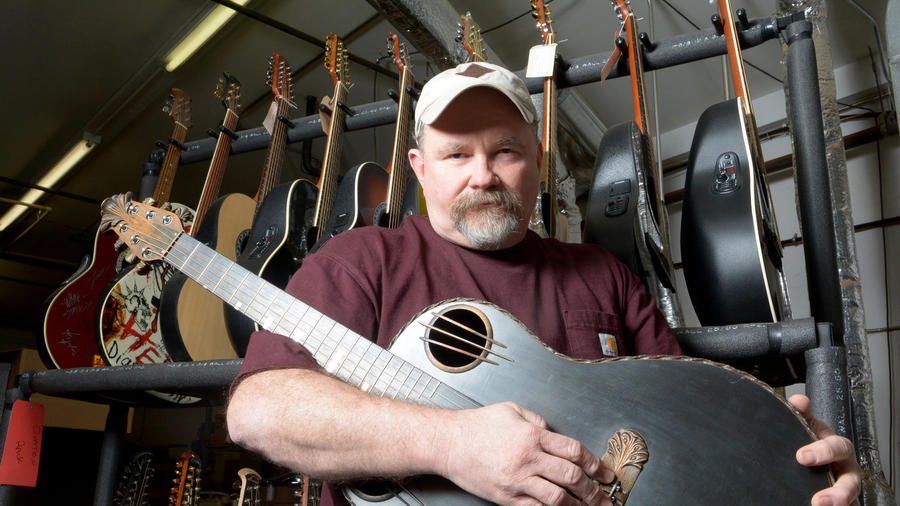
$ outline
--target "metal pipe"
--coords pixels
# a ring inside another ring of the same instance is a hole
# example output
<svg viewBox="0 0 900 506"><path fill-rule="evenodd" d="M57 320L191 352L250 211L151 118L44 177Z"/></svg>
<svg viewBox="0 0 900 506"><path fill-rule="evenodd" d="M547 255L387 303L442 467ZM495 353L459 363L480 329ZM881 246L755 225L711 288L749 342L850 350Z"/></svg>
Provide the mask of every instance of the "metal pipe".
<svg viewBox="0 0 900 506"><path fill-rule="evenodd" d="M127 428L127 420L128 408L122 405L111 404L107 418L101 449L94 495L94 506L107 506L113 504L113 495L115 490L121 454L122 440Z"/></svg>

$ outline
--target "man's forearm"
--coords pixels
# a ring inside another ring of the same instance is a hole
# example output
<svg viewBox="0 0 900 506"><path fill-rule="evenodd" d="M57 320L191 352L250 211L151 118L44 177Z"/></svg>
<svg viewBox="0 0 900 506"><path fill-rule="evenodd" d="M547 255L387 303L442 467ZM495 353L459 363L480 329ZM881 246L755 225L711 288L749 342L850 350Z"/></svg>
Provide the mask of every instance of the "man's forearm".
<svg viewBox="0 0 900 506"><path fill-rule="evenodd" d="M324 479L340 479L367 476L398 476L440 472L441 438L441 424L447 421L440 411L373 396L316 371L292 369L282 369L257 373L244 379L234 391L228 407L227 416L230 435L236 443L258 453L283 466Z"/></svg>

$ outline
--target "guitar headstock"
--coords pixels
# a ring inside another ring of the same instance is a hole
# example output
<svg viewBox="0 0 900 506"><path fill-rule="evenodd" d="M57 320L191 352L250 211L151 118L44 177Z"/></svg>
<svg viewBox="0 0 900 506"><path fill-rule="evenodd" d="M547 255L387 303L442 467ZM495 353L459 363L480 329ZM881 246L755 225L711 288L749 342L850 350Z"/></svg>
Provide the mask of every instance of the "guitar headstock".
<svg viewBox="0 0 900 506"><path fill-rule="evenodd" d="M408 55L405 44L401 43L398 36L394 32L389 32L389 36L387 40L388 49L392 55L392 60L402 74L405 68L409 66Z"/></svg>
<svg viewBox="0 0 900 506"><path fill-rule="evenodd" d="M467 11L465 15L461 15L458 23L458 27L456 40L461 43L468 55L468 61L487 61L486 51L483 46L483 41L480 27L473 19L471 12Z"/></svg>
<svg viewBox="0 0 900 506"><path fill-rule="evenodd" d="M162 110L168 114L171 120L182 125L188 129L191 125L191 98L183 90L173 87Z"/></svg>
<svg viewBox="0 0 900 506"><path fill-rule="evenodd" d="M200 487L200 480L201 464L199 458L192 451L183 452L176 466L174 484L170 491L169 505L178 506L193 506L197 504Z"/></svg>
<svg viewBox="0 0 900 506"><path fill-rule="evenodd" d="M261 504L260 485L261 477L256 471L250 468L243 468L238 471L238 479L233 486L239 490L236 506L257 506Z"/></svg>
<svg viewBox="0 0 900 506"><path fill-rule="evenodd" d="M333 31L325 40L325 67L328 71L335 86L338 82L342 82L346 86L350 87L348 56L348 52L344 47L343 43Z"/></svg>
<svg viewBox="0 0 900 506"><path fill-rule="evenodd" d="M124 469L123 474L116 489L114 499L115 504L135 506L147 504L150 490L149 484L152 480L155 469L153 465L153 456L151 452L145 451L133 455Z"/></svg>
<svg viewBox="0 0 900 506"><path fill-rule="evenodd" d="M172 244L184 230L180 219L175 213L132 200L132 193L113 195L103 201L101 208L101 226L103 230L112 229L129 249L133 256L143 261L159 260L164 258Z"/></svg>
<svg viewBox="0 0 900 506"><path fill-rule="evenodd" d="M238 114L240 109L240 93L241 83L232 75L224 71L218 81L214 94L228 110Z"/></svg>
<svg viewBox="0 0 900 506"><path fill-rule="evenodd" d="M549 8L545 4L543 0L531 0L532 11L532 15L536 20L536 25L542 35L542 40L544 44L549 44L555 42L555 34L550 16L551 12Z"/></svg>
<svg viewBox="0 0 900 506"><path fill-rule="evenodd" d="M632 16L632 11L630 5L630 0L611 0L611 3L618 19L624 23Z"/></svg>
<svg viewBox="0 0 900 506"><path fill-rule="evenodd" d="M287 60L277 52L273 52L269 59L266 84L270 87L277 99L282 100L286 100L293 105L294 89L292 71L291 67Z"/></svg>

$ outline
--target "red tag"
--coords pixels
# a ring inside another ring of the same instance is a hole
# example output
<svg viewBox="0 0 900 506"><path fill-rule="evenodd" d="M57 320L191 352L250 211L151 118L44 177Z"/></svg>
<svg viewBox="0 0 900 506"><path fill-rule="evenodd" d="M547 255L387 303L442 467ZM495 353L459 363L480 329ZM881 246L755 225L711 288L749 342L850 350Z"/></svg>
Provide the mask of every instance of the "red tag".
<svg viewBox="0 0 900 506"><path fill-rule="evenodd" d="M22 400L16 400L13 406L8 430L0 463L0 484L34 487L37 479L40 455L44 413L44 409L42 405Z"/></svg>

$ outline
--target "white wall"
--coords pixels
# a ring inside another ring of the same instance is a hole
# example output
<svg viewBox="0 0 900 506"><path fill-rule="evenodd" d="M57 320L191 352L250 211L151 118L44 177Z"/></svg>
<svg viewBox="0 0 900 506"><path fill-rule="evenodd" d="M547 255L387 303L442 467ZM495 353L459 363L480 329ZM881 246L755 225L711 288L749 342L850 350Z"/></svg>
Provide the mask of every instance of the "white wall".
<svg viewBox="0 0 900 506"><path fill-rule="evenodd" d="M900 138L894 137L847 151L847 170L850 187L852 214L855 225L881 219L883 194L884 218L900 216ZM900 323L900 269L896 260L900 250L900 227L890 227L883 230L879 228L856 233L857 258L861 277L866 329L879 329ZM900 353L897 346L890 347L887 332L868 333L875 402L875 417L879 448L885 473L893 486L900 477L900 451L897 424L891 424L891 409L894 409L894 420L900 420L900 408L892 406L891 365L900 366ZM780 235L783 240L801 236L792 171L783 171L769 177ZM794 318L810 316L803 245L784 248L784 266ZM869 61L863 61L835 69L837 99L875 87ZM689 151L696 122L662 134L660 142L663 160ZM763 125L783 119L785 114L784 92L779 91L753 100L758 124ZM673 261L681 262L680 234L681 203L669 205ZM791 144L788 135L765 141L763 148L765 160L770 160L790 152ZM699 325L688 296L682 272L677 272L678 290L687 325ZM869 119L843 122L843 136L873 126L874 122ZM681 172L667 177L664 184L666 192L683 187L685 174ZM881 177L879 181L878 146L881 153ZM790 390L803 391L801 385ZM900 337L900 332L893 332L894 337Z"/></svg>

